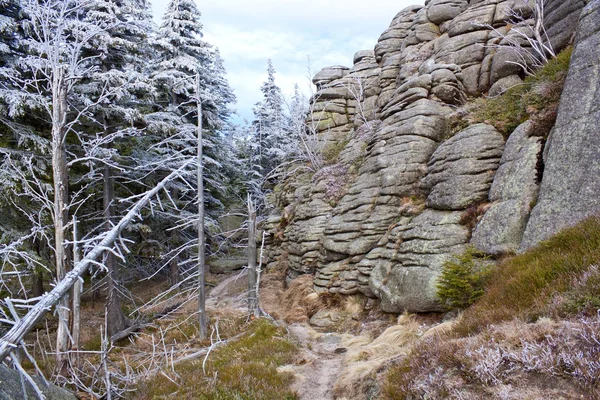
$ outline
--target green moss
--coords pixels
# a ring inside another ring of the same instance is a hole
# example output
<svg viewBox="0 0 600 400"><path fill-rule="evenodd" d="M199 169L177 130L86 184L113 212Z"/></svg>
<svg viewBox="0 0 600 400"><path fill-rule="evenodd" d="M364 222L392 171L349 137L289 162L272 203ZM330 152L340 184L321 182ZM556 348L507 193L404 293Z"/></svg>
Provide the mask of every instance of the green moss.
<svg viewBox="0 0 600 400"><path fill-rule="evenodd" d="M510 88L501 96L476 100L467 118L470 124L481 122L491 124L507 137L518 126L527 120L532 120L534 134L541 136L547 135L555 122L560 98L569 66L572 52L572 48L566 48L558 56L537 72L535 76L529 77L520 85ZM451 132L465 125L464 121L451 121Z"/></svg>
<svg viewBox="0 0 600 400"><path fill-rule="evenodd" d="M349 140L341 140L339 141L331 142L326 145L322 151L323 161L324 159L325 164L329 165L334 164L338 161L339 155L349 142Z"/></svg>
<svg viewBox="0 0 600 400"><path fill-rule="evenodd" d="M218 399L246 399L250 400L269 399L297 399L297 395L289 389L293 378L290 374L278 372L278 367L292 362L297 352L297 347L285 339L285 332L264 319L253 321L247 333L241 338L217 349L209 355L206 365L206 375L202 371L203 358L176 366L177 379L171 380L159 374L153 380L142 385L136 393L135 399L167 399L171 398Z"/></svg>
<svg viewBox="0 0 600 400"><path fill-rule="evenodd" d="M600 278L590 279L586 285L574 286L572 280L587 271L591 266L600 265L600 217L592 217L572 228L567 229L523 254L519 255L501 263L491 276L485 293L478 302L465 312L457 330L462 335L478 331L487 325L519 317L527 319L535 319L551 312L551 302L559 295L564 296L567 300L572 299L572 312L589 304L595 304L600 297L597 290L600 285Z"/></svg>

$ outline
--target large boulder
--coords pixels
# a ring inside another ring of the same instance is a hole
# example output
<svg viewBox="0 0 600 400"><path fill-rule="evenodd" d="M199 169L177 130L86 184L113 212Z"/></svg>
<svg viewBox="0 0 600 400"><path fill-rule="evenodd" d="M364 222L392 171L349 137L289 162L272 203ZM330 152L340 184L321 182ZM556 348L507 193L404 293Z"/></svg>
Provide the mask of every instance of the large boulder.
<svg viewBox="0 0 600 400"><path fill-rule="evenodd" d="M600 125L600 40L600 0L593 0L585 7L579 22L577 37L571 60L571 64L560 103L556 125L551 133L545 148L545 167L538 200L530 219L521 246L521 250L526 250L564 228L575 224L586 217L600 213L600 135L598 129Z"/></svg>
<svg viewBox="0 0 600 400"><path fill-rule="evenodd" d="M457 254L464 252L469 236L468 228L460 224L462 212L427 210L412 219L404 218L392 229L386 241L368 254L362 264L375 266L370 274L369 286L371 293L381 299L381 309L387 312L422 312L441 311L444 307L439 303L436 292L436 283L444 263Z"/></svg>
<svg viewBox="0 0 600 400"><path fill-rule="evenodd" d="M38 398L33 388L29 382L23 379L26 393L23 393L22 384L22 377L18 372L0 364L0 399L5 400L37 400ZM52 384L47 385L37 376L33 378L39 388L47 399L58 400L77 400L77 398L73 393Z"/></svg>
<svg viewBox="0 0 600 400"><path fill-rule="evenodd" d="M498 167L504 146L503 136L494 127L485 124L476 124L460 132L440 145L427 165L427 175L422 181L422 188L428 192L427 207L444 210L458 210L465 209L470 205L487 199L488 194L495 172Z"/></svg>
<svg viewBox="0 0 600 400"><path fill-rule="evenodd" d="M430 21L438 25L442 24L442 23L453 19L462 13L468 6L468 0L432 0L428 3L427 16Z"/></svg>

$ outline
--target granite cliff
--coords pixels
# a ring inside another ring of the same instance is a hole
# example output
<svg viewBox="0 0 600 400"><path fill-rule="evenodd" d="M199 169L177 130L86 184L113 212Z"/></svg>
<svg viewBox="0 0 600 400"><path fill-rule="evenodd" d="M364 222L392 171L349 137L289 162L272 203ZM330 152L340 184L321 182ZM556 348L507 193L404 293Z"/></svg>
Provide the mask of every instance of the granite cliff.
<svg viewBox="0 0 600 400"><path fill-rule="evenodd" d="M317 88L308 121L318 135L325 165L320 171L292 175L279 184L270 196L272 207L267 225L269 265L286 268L288 280L303 274L313 274L316 291L346 294L360 294L379 299L384 312L425 312L442 310L436 296L435 284L444 262L472 246L494 257L525 250L563 228L600 211L600 134L600 81L600 2L549 0L544 10L544 23L550 43L556 52L573 45L573 54L555 125L549 134L539 134L529 120L510 132L499 132L491 123L457 124L462 106L481 96L494 96L522 82L524 72L515 64L517 53L506 44L520 39L518 34L534 23L534 11L522 0L427 0L424 6L407 7L395 16L373 50L357 51L352 68L335 66L323 69L312 79ZM523 18L515 25L514 12Z"/></svg>

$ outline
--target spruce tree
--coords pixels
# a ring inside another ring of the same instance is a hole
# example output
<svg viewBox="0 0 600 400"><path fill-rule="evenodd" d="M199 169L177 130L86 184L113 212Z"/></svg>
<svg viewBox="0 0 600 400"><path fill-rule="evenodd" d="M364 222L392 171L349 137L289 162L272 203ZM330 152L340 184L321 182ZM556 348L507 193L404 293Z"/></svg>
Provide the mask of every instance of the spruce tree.
<svg viewBox="0 0 600 400"><path fill-rule="evenodd" d="M98 152L102 153L102 161L89 170L98 173L87 178L102 183L101 193L103 215L106 221L105 230L109 230L118 214L117 205L116 181L125 179L120 174L125 172L125 178L131 175L130 168L134 163L122 154L127 149L136 146L137 127L143 126L143 117L140 109L150 103L150 96L153 89L145 72L147 61L152 55L152 50L148 43L153 27L148 1L143 0L95 0L86 4L84 21L94 24L104 24L109 26L105 35L94 37L86 46L86 54L91 60L96 72L79 87L82 97L94 99L104 95L106 99L95 105L92 110L94 117L87 128L89 141L82 143L84 161ZM107 334L111 336L125 329L129 323L122 310L122 306L119 269L115 255L107 251L104 262L107 269ZM99 149L96 145L99 139L103 144Z"/></svg>
<svg viewBox="0 0 600 400"><path fill-rule="evenodd" d="M282 145L289 140L290 125L290 121L284 111L284 100L280 89L275 82L275 70L271 61L272 60L268 60L267 75L267 80L262 84L261 89L263 96L262 101L256 104L254 108L254 119L252 123L253 129L252 154L252 161L254 172L264 180L269 178L273 171L285 158L285 151L282 150Z"/></svg>
<svg viewBox="0 0 600 400"><path fill-rule="evenodd" d="M201 14L192 0L173 0L168 4L155 44L157 58L151 69L157 95L155 112L148 116L149 130L154 136L155 144L152 148L158 157L169 157L169 161L161 167L177 168L187 159L193 158L196 145L197 109L196 86L196 77L199 78L200 99L203 112L203 158L205 182L204 199L207 211L207 226L213 230L217 225L216 213L223 209L229 186L227 172L231 167L230 152L226 150L226 136L222 133L228 129L230 112L227 106L236 99L225 77L225 71L219 53L202 39ZM182 213L178 218L189 221L196 218L195 208L191 206L198 196L188 185L171 185L171 197L178 205ZM191 236L191 232L171 230L169 235L172 282L176 280L178 254L182 251L183 235ZM173 219L172 213L164 213L164 220ZM196 168L190 166L190 177Z"/></svg>

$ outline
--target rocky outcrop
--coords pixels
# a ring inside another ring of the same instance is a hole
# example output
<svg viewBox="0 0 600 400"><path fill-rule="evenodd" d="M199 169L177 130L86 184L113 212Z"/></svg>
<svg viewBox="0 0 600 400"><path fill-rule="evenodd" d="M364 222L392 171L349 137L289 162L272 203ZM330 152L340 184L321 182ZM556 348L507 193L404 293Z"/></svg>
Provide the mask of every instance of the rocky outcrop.
<svg viewBox="0 0 600 400"><path fill-rule="evenodd" d="M522 82L523 72L512 62L519 61L515 51L506 48L507 43L524 32L531 32L533 11L526 1L514 0L427 0L424 5L406 8L396 15L373 49L356 52L352 68L336 66L324 69L313 78L318 90L312 101L313 111L308 121L322 144L327 165L315 173L304 173L297 179L281 183L273 195L279 214L270 216L269 263L286 267L289 280L304 272L314 274L315 290L335 293L364 295L379 298L383 309L388 312L441 310L435 295L435 283L445 262L471 245L493 256L514 252L520 247L533 204L538 203L529 223L532 228L546 197L552 202L555 195L548 191L537 199L543 169L542 154L543 138L532 136L530 125L525 123L509 136L507 140L490 125L477 124L457 132L451 130L450 118L469 96L497 95ZM566 2L551 0L546 7L547 28L557 51L568 43L576 24L566 25L583 7L582 1ZM563 148L560 125L552 135L547 148L546 171L549 163L556 163L553 149ZM594 69L582 61L580 79L592 78ZM579 33L579 46L593 46L592 33L583 38ZM589 114L594 113L594 93L585 102ZM598 193L599 189L583 177L579 181ZM556 170L556 174L570 174L568 165ZM554 186L557 180L544 174L544 181ZM513 11L519 13L524 20L515 24ZM594 155L591 148L585 154L589 163ZM567 130L567 117L559 118ZM577 143L595 141L581 137ZM582 188L581 199L590 195Z"/></svg>
<svg viewBox="0 0 600 400"><path fill-rule="evenodd" d="M527 226L521 246L521 250L527 249L564 228L575 224L588 216L600 213L600 136L598 128L600 124L600 39L600 0L594 0L589 3L582 13L570 67L560 104L556 125L550 135L544 151L544 163L545 167L538 200Z"/></svg>

